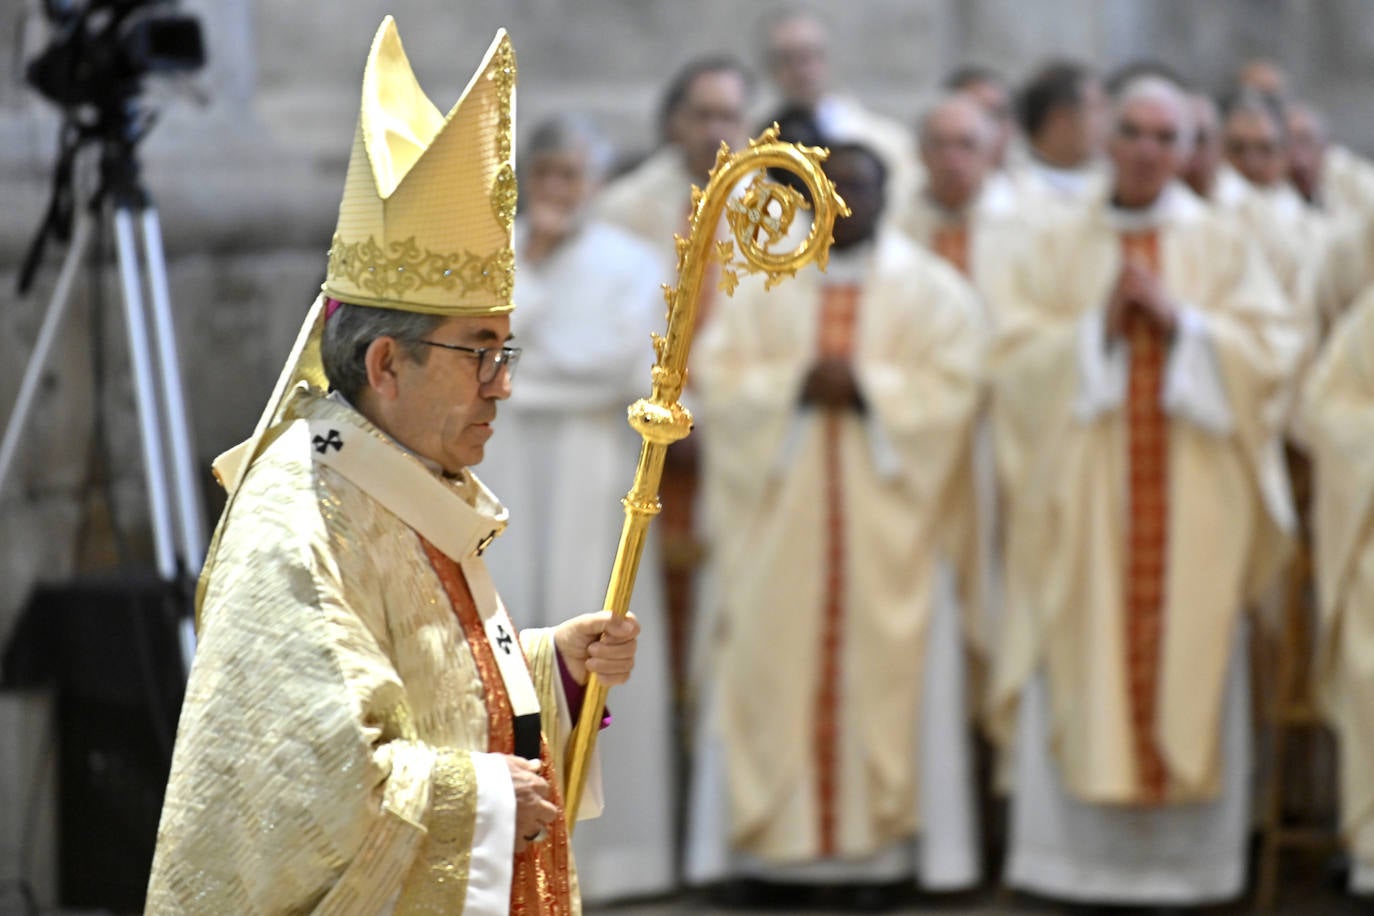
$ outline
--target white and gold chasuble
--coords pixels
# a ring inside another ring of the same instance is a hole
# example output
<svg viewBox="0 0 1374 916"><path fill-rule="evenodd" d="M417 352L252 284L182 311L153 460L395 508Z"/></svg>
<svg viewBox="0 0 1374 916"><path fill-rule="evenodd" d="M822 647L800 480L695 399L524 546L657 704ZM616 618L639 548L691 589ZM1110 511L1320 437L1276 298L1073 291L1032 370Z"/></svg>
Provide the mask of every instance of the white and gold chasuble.
<svg viewBox="0 0 1374 916"><path fill-rule="evenodd" d="M539 714L545 775L554 784L570 724L550 630L516 631L490 582L479 554L504 525L505 512L474 476L446 481L378 431L346 404L301 385L283 408L283 421L236 491L204 599L199 644L184 704L147 904L149 913L575 913L581 911L565 826L560 819L549 838L514 856L515 800L504 754L513 751L527 713Z"/></svg>

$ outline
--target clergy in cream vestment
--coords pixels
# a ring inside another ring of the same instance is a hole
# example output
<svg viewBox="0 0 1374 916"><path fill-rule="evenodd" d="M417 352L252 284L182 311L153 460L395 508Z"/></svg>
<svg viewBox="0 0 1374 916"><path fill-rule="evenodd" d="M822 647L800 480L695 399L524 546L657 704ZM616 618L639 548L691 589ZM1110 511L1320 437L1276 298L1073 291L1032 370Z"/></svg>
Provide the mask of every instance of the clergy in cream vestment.
<svg viewBox="0 0 1374 916"><path fill-rule="evenodd" d="M1027 142L1027 157L1009 166L1006 176L1020 208L1044 210L1046 206L1077 207L1102 192L1107 177L1100 157L1105 111L1105 94L1099 78L1082 64L1058 59L1045 65L1029 79L1017 95L1016 108Z"/></svg>
<svg viewBox="0 0 1374 916"><path fill-rule="evenodd" d="M1316 675L1319 699L1339 738L1341 828L1354 861L1351 876L1352 891L1374 895L1374 672L1374 525L1374 343L1374 290L1372 286L1339 320L1308 376L1298 416L1299 438L1309 451L1314 467L1314 554L1320 613Z"/></svg>
<svg viewBox="0 0 1374 916"><path fill-rule="evenodd" d="M1341 218L1374 211L1374 163L1343 146L1329 143L1327 118L1308 102L1291 101L1284 105L1289 156L1288 176L1295 188L1309 204L1329 216Z"/></svg>
<svg viewBox="0 0 1374 916"><path fill-rule="evenodd" d="M839 221L827 273L809 268L775 292L749 282L724 302L695 355L707 440L706 487L718 600L699 633L714 662L704 677L686 866L689 882L746 876L801 883L875 882L918 879L930 888L970 887L980 875L974 830L962 619L950 544L972 511L971 494L954 485L971 449L984 332L972 291L954 270L894 232L874 231L881 190L876 154L852 144L833 148L827 170L856 216Z"/></svg>
<svg viewBox="0 0 1374 916"><path fill-rule="evenodd" d="M812 120L827 144L844 141L863 143L881 157L887 170L888 214L895 212L897 204L911 195L922 178L910 128L900 121L876 112L852 95L835 91L830 63L831 39L826 22L813 11L797 6L772 12L758 25L758 32L763 36L762 61L775 91L771 104L760 110L755 120L761 127L802 116Z"/></svg>
<svg viewBox="0 0 1374 916"><path fill-rule="evenodd" d="M1043 209L1020 207L1006 182L993 180L1002 175L992 170L996 126L971 94L955 93L938 100L923 114L918 131L925 176L923 187L907 201L892 223L911 239L952 266L974 286L987 328L996 328L996 317L989 312L989 300L982 293L1026 236L1029 222L1047 217ZM999 503L991 434L985 400L980 411L972 462L965 470L975 494L976 516L963 555L973 558L960 567L975 579L965 591L974 598L972 638L980 663L988 660L1000 626L1001 582Z"/></svg>
<svg viewBox="0 0 1374 916"><path fill-rule="evenodd" d="M1317 311L1318 272L1330 240L1331 220L1306 201L1288 180L1288 144L1282 118L1266 101L1242 95L1229 106L1223 125L1223 135L1229 163L1250 189L1228 208L1243 230L1257 241L1307 338L1309 355L1313 352L1321 329Z"/></svg>
<svg viewBox="0 0 1374 916"><path fill-rule="evenodd" d="M1266 587L1281 563L1293 520L1279 437L1287 384L1302 343L1289 310L1257 247L1172 179L1190 141L1186 101L1173 84L1146 76L1122 90L1111 145L1116 178L1109 198L1035 234L992 293L1000 329L990 360L995 438L1008 513L1006 620L994 678L992 718L1012 756L1008 883L1046 896L1089 902L1194 904L1236 897L1243 890L1249 825L1249 722L1242 608Z"/></svg>
<svg viewBox="0 0 1374 916"><path fill-rule="evenodd" d="M559 765L588 671L622 683L633 660L635 624L623 629L604 613L582 615L548 629L518 629L491 583L481 556L506 525L506 512L468 468L480 461L519 352L508 345L514 259L511 242L515 195L511 128L516 63L509 39L499 32L459 102L445 117L427 100L411 72L391 18L376 33L364 72L362 107L322 295L311 309L254 435L215 463L229 500L212 542L197 597L200 639L186 692L146 906L152 914L382 913L567 914L580 912L577 878L560 801Z"/></svg>

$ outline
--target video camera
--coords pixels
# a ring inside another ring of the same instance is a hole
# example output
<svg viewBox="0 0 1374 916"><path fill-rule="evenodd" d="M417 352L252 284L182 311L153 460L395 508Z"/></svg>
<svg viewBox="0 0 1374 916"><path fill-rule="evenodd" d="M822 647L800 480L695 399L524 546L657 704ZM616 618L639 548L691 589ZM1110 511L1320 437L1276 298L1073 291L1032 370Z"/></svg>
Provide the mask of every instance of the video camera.
<svg viewBox="0 0 1374 916"><path fill-rule="evenodd" d="M50 203L22 265L16 285L21 296L30 288L49 236L67 241L70 233L74 205L72 178L76 155L86 144L99 143L102 149L101 195L112 188L127 190L137 188L137 165L132 151L151 127L155 117L138 103L144 76L185 74L201 69L206 61L200 22L193 16L172 13L173 0L44 0L43 9L56 34L50 43L26 66L26 79L41 94L64 109Z"/></svg>
<svg viewBox="0 0 1374 916"><path fill-rule="evenodd" d="M32 86L49 99L68 109L90 104L103 111L118 107L138 93L143 77L150 74L176 74L196 71L204 65L205 55L200 22L193 16L174 13L169 8L175 0L52 0L44 0L45 14L58 32L51 43L30 62L25 75Z"/></svg>

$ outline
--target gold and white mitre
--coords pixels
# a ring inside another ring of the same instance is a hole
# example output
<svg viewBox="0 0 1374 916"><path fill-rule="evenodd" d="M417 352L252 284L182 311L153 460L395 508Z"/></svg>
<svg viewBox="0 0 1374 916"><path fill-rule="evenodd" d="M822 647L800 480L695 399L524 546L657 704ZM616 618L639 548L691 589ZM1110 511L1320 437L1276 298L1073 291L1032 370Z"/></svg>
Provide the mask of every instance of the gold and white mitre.
<svg viewBox="0 0 1374 916"><path fill-rule="evenodd" d="M483 315L510 312L514 273L512 230L517 201L513 134L516 70L514 51L504 30L499 31L459 100L445 117L428 99L412 72L393 19L388 16L377 30L363 76L361 108L335 233L331 245L324 294L342 302L442 315Z"/></svg>

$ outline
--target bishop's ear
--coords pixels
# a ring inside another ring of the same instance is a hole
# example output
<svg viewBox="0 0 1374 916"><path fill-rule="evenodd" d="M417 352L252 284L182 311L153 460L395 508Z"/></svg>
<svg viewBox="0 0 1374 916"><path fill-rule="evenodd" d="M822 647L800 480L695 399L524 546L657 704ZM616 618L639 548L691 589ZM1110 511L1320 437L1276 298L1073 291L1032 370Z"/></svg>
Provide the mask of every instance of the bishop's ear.
<svg viewBox="0 0 1374 916"><path fill-rule="evenodd" d="M364 355L364 362L367 374L369 388L381 399L385 401L395 400L399 392L397 373L399 361L404 358L400 343L394 337L384 336L375 339L368 345Z"/></svg>

